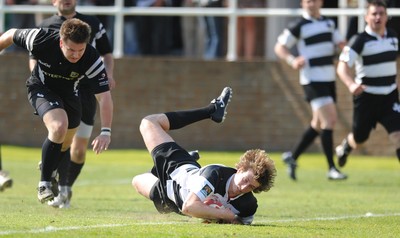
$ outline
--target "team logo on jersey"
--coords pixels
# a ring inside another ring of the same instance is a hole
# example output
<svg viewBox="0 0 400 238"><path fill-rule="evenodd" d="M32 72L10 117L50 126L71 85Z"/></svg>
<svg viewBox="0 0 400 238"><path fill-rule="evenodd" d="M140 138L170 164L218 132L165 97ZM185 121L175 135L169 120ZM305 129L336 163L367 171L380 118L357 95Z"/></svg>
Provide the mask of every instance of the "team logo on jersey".
<svg viewBox="0 0 400 238"><path fill-rule="evenodd" d="M101 81L105 79L106 78L106 74L104 73L100 75L102 76L99 78L98 77L98 81Z"/></svg>
<svg viewBox="0 0 400 238"><path fill-rule="evenodd" d="M212 190L210 186L206 184L200 191L205 197L206 197L212 193Z"/></svg>
<svg viewBox="0 0 400 238"><path fill-rule="evenodd" d="M391 43L390 43L396 50L398 48L397 43L394 38L391 38Z"/></svg>
<svg viewBox="0 0 400 238"><path fill-rule="evenodd" d="M76 78L79 77L79 73L75 72L72 71L70 74L71 79L72 78Z"/></svg>
<svg viewBox="0 0 400 238"><path fill-rule="evenodd" d="M333 25L329 22L326 23L326 24L329 29L333 28Z"/></svg>

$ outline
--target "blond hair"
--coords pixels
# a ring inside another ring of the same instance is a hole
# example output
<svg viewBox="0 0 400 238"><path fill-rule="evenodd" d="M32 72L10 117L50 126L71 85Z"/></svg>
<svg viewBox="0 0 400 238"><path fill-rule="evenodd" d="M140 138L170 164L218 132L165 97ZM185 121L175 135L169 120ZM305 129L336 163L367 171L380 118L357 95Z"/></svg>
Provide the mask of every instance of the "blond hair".
<svg viewBox="0 0 400 238"><path fill-rule="evenodd" d="M247 150L241 157L240 160L236 165L236 169L240 169L247 172L250 168L254 172L255 178L261 185L252 191L258 193L270 190L273 186L275 177L277 173L274 162L264 150L258 149Z"/></svg>

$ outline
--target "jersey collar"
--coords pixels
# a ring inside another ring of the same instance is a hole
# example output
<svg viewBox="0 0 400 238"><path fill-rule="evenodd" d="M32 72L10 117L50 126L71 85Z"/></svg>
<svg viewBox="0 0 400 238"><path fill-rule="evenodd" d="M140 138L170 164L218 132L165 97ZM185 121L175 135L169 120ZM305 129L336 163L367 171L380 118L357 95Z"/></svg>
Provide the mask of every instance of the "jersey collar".
<svg viewBox="0 0 400 238"><path fill-rule="evenodd" d="M323 17L321 16L318 18L314 18L307 12L303 12L302 17L303 15L303 19L304 18L311 21L319 21L323 19Z"/></svg>
<svg viewBox="0 0 400 238"><path fill-rule="evenodd" d="M367 25L365 28L366 33L379 39L385 38L387 35L387 29L385 29L385 32L383 37L375 32L370 28L371 27Z"/></svg>

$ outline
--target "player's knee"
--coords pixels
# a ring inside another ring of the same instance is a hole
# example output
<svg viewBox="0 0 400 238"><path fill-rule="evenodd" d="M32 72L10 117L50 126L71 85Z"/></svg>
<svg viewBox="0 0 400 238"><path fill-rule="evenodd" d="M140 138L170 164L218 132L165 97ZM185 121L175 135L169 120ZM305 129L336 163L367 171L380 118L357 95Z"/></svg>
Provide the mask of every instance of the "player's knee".
<svg viewBox="0 0 400 238"><path fill-rule="evenodd" d="M337 118L335 117L329 117L327 120L326 124L326 128L333 129L335 127L337 120Z"/></svg>
<svg viewBox="0 0 400 238"><path fill-rule="evenodd" d="M141 120L141 122L139 128L139 129L142 134L147 131L152 124L154 124L154 121L156 121L156 116L154 115L149 115L145 117Z"/></svg>
<svg viewBox="0 0 400 238"><path fill-rule="evenodd" d="M131 183L133 188L138 192L138 193L143 195L141 190L140 187L141 187L140 184L141 184L140 181L140 176L134 176Z"/></svg>
<svg viewBox="0 0 400 238"><path fill-rule="evenodd" d="M133 177L131 182L132 186L136 189L136 185L137 181L136 175L135 177Z"/></svg>
<svg viewBox="0 0 400 238"><path fill-rule="evenodd" d="M68 129L68 124L60 121L54 121L47 127L49 130L49 134L51 134L51 137L61 139L59 138L63 138L66 136Z"/></svg>
<svg viewBox="0 0 400 238"><path fill-rule="evenodd" d="M78 163L80 164L85 162L86 152L86 147L85 149L81 148L73 148L75 149L71 149L71 159L73 162Z"/></svg>

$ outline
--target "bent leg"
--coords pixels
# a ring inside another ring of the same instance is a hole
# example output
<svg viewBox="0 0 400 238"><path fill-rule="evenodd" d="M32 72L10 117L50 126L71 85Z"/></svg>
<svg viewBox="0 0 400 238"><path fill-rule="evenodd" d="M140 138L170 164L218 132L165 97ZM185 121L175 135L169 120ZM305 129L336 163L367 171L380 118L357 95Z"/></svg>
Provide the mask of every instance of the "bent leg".
<svg viewBox="0 0 400 238"><path fill-rule="evenodd" d="M321 132L321 142L323 149L324 153L326 157L329 169L334 168L335 166L333 158L333 130L336 123L337 117L336 107L334 103L333 102L324 105L317 109L316 113L320 122Z"/></svg>
<svg viewBox="0 0 400 238"><path fill-rule="evenodd" d="M165 114L153 114L146 117L142 119L140 126L140 131L147 149L150 152L157 146L163 143L170 142L174 141L171 136L167 132L170 127L169 120Z"/></svg>
<svg viewBox="0 0 400 238"><path fill-rule="evenodd" d="M57 108L49 111L43 116L43 121L48 131L48 139L53 142L56 143L62 144L64 141L68 128L68 118L65 110L63 109Z"/></svg>
<svg viewBox="0 0 400 238"><path fill-rule="evenodd" d="M321 130L322 129L328 129L333 130L337 121L337 116L336 105L333 103L329 103L319 108L316 112L319 122Z"/></svg>
<svg viewBox="0 0 400 238"><path fill-rule="evenodd" d="M72 161L79 164L83 164L85 161L86 157L86 153L89 143L89 138L86 138L78 137L76 134L71 145L71 161Z"/></svg>
<svg viewBox="0 0 400 238"><path fill-rule="evenodd" d="M51 177L54 169L57 167L59 159L61 155L62 142L63 144L65 137L67 133L68 124L68 120L66 112L62 109L57 108L49 111L43 116L43 120L46 127L48 131L48 137L44 142L42 148L42 162L41 181L51 181Z"/></svg>
<svg viewBox="0 0 400 238"><path fill-rule="evenodd" d="M151 190L156 182L158 181L158 178L152 174L150 173L146 173L135 176L132 180L132 185L136 190L138 193L147 198L150 199L150 194Z"/></svg>

